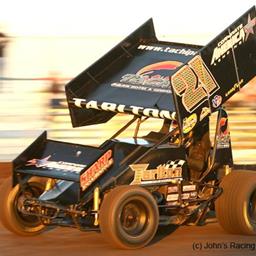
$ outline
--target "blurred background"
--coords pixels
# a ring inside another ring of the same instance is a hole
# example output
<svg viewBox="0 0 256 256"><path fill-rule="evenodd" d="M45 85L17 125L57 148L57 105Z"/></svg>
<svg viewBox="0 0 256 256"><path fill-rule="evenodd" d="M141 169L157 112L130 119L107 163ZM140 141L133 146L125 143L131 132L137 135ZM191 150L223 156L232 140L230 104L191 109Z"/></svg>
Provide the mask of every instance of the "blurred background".
<svg viewBox="0 0 256 256"><path fill-rule="evenodd" d="M92 1L80 0L36 0L10 0L6 1L0 0L1 13L0 18L1 65L0 76L0 162L9 162L27 147L43 130L48 130L48 138L85 144L98 145L113 134L119 124L126 121L128 117L120 115L112 120L109 124L82 128L72 128L64 96L64 85L71 79L76 76L104 54L149 18L153 17L156 31L158 38L167 41L189 43L202 45L206 44L254 4L256 0L230 1L185 0L175 1L168 0L148 1L117 1L113 0L105 1L96 0ZM237 163L255 163L256 149L256 78L241 93L236 95L227 107L229 111L234 158Z"/></svg>

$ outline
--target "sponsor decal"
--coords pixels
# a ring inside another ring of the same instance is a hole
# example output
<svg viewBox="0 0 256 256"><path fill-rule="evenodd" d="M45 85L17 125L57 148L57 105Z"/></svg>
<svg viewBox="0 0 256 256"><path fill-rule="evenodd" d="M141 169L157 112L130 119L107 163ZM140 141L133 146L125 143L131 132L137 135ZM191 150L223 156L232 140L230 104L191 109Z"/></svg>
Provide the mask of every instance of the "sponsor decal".
<svg viewBox="0 0 256 256"><path fill-rule="evenodd" d="M56 170L72 172L77 173L81 172L86 166L86 165L79 164L61 161L48 161L48 159L52 156L50 155L42 159L32 159L28 161L27 160L26 166L35 166L38 168L48 169L52 170Z"/></svg>
<svg viewBox="0 0 256 256"><path fill-rule="evenodd" d="M181 199L185 200L193 198L196 198L197 196L197 192L192 192L190 193L185 193L181 194ZM167 199L165 200L170 201L177 201L179 197L179 194L169 194L168 196L167 194Z"/></svg>
<svg viewBox="0 0 256 256"><path fill-rule="evenodd" d="M240 87L243 83L244 81L242 78L239 82L235 83L233 87L225 94L225 97L227 97L231 95L232 94L238 90L236 89L240 89Z"/></svg>
<svg viewBox="0 0 256 256"><path fill-rule="evenodd" d="M135 172L134 179L131 184L132 185L145 184L150 184L155 185L163 183L174 182L178 180L182 180L182 167L186 161L182 160L176 160L174 161L168 161L167 163L159 165L156 169L147 169L149 165L150 164L140 164L130 165L131 169Z"/></svg>
<svg viewBox="0 0 256 256"><path fill-rule="evenodd" d="M195 191L196 189L196 185L184 185L182 189L184 191L182 192Z"/></svg>
<svg viewBox="0 0 256 256"><path fill-rule="evenodd" d="M212 100L212 106L215 108L219 107L221 105L222 101L222 97L219 95L215 95L213 99Z"/></svg>
<svg viewBox="0 0 256 256"><path fill-rule="evenodd" d="M212 112L210 110L208 107L203 107L200 115L200 121L201 121Z"/></svg>
<svg viewBox="0 0 256 256"><path fill-rule="evenodd" d="M94 163L80 176L80 185L83 192L87 187L88 187L99 177L114 163L112 156L112 150L109 150L103 155Z"/></svg>
<svg viewBox="0 0 256 256"><path fill-rule="evenodd" d="M230 54L233 48L236 48L247 40L250 34L254 34L254 27L256 24L256 18L255 16L252 20L250 14L248 14L247 23L246 25L240 24L233 30L229 32L229 35L225 36L222 40L218 42L216 47L214 48L212 57L211 61L211 65L216 65L217 63L222 61L226 56Z"/></svg>
<svg viewBox="0 0 256 256"><path fill-rule="evenodd" d="M228 124L228 118L224 117L222 117L219 122L219 130L217 136L217 149L229 148L230 146L230 134Z"/></svg>
<svg viewBox="0 0 256 256"><path fill-rule="evenodd" d="M185 134L189 132L193 129L197 122L197 116L195 112L194 114L190 115L190 116L183 119L183 133Z"/></svg>
<svg viewBox="0 0 256 256"><path fill-rule="evenodd" d="M184 63L177 61L164 61L162 62L154 63L146 66L137 71L135 74L126 74L121 77L120 81L111 84L112 87L117 87L131 89L153 92L167 93L171 93L169 78L171 70L175 70L175 69Z"/></svg>
<svg viewBox="0 0 256 256"><path fill-rule="evenodd" d="M167 191L167 193L178 193L178 187L176 186L168 186Z"/></svg>
<svg viewBox="0 0 256 256"><path fill-rule="evenodd" d="M75 105L76 107L88 109L94 109L107 111L123 113L128 113L141 116L145 116L173 120L175 117L175 112L171 112L167 110L162 110L151 108L145 108L137 106L130 106L122 104L117 104L113 103L105 102L98 103L97 101L93 100L87 101L86 99L74 98L73 98L71 103Z"/></svg>
<svg viewBox="0 0 256 256"><path fill-rule="evenodd" d="M197 196L196 185L184 185L182 188L182 194L180 195L183 200L194 198L198 197ZM168 187L167 193L168 191L167 199L165 200L170 201L177 201L179 199L178 188L179 187ZM183 193L184 192L186 193Z"/></svg>
<svg viewBox="0 0 256 256"><path fill-rule="evenodd" d="M183 185L182 190L184 192L196 191L196 185ZM178 193L178 187L176 186L168 186L167 192L168 194L171 193Z"/></svg>
<svg viewBox="0 0 256 256"><path fill-rule="evenodd" d="M162 52L174 54L178 54L188 56L192 56L196 55L197 52L188 48L187 49L183 48L165 47L160 46L146 45L139 45L137 48L137 49L142 50L149 51Z"/></svg>

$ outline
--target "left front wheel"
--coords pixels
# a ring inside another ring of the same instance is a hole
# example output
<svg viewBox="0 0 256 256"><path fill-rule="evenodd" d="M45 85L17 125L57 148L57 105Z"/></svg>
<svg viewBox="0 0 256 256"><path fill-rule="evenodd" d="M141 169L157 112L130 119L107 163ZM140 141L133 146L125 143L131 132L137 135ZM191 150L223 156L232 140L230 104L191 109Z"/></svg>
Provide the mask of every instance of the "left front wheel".
<svg viewBox="0 0 256 256"><path fill-rule="evenodd" d="M100 228L103 235L106 239L116 247L127 249L137 249L146 246L153 238L157 230L159 222L159 214L156 202L153 196L144 188L137 186L121 186L115 188L105 196L100 211Z"/></svg>
<svg viewBox="0 0 256 256"><path fill-rule="evenodd" d="M45 225L43 225L38 217L24 214L21 210L22 204L25 198L37 198L43 193L44 189L44 184L41 180L37 178L33 178L28 181L22 190L19 184L12 188L12 182L11 178L9 178L2 183L0 190L0 203L1 207L0 216L0 220L5 228L14 233L18 235L25 236L29 236L36 235L40 233L45 229Z"/></svg>

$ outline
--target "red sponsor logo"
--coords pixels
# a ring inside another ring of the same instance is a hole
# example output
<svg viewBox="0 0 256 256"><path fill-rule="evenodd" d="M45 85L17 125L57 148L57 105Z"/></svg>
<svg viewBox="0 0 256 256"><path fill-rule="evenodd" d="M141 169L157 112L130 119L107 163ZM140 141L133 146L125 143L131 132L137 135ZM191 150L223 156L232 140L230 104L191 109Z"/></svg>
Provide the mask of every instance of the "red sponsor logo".
<svg viewBox="0 0 256 256"><path fill-rule="evenodd" d="M81 175L80 180L81 187L83 191L88 187L99 177L113 164L112 151L113 150L109 150L103 155L92 165Z"/></svg>

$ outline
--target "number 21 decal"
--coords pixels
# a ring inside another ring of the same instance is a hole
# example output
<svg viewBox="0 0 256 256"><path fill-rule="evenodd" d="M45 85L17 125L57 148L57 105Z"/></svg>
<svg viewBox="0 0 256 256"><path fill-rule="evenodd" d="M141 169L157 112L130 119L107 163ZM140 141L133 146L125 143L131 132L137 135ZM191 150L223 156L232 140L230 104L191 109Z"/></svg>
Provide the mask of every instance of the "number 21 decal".
<svg viewBox="0 0 256 256"><path fill-rule="evenodd" d="M182 97L182 103L186 110L190 113L199 107L203 102L207 101L208 97L218 90L220 87L214 79L210 72L207 68L201 57L198 55L188 62L188 65L183 66L178 72L174 74L171 78L172 85L176 94Z"/></svg>

